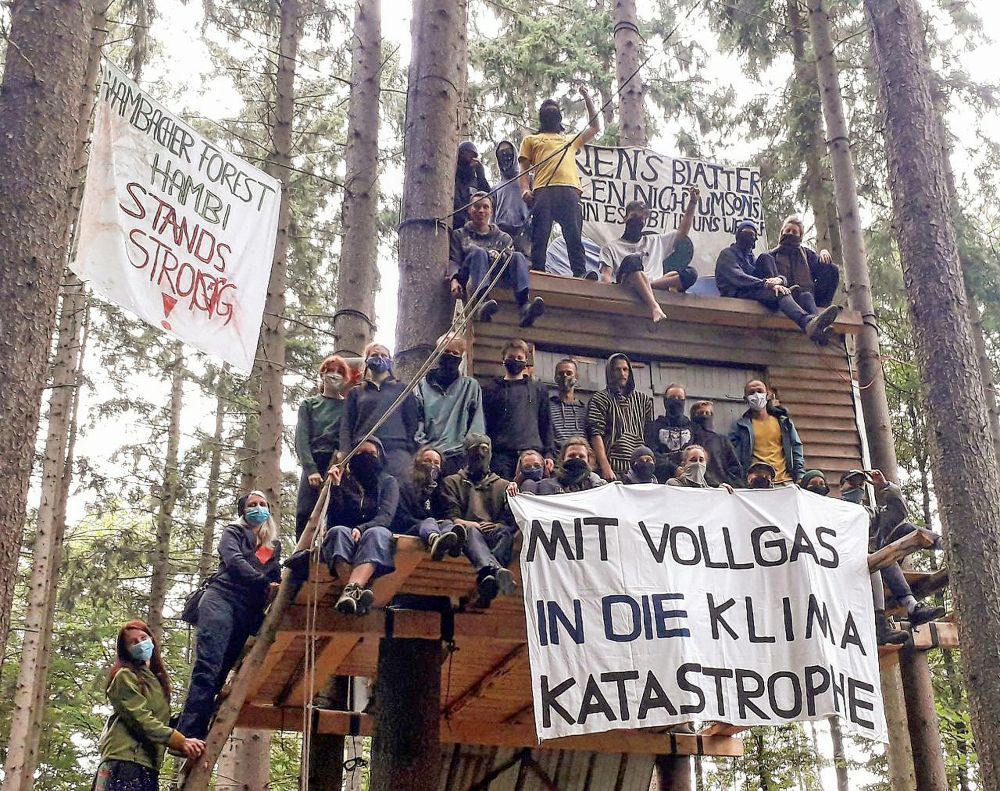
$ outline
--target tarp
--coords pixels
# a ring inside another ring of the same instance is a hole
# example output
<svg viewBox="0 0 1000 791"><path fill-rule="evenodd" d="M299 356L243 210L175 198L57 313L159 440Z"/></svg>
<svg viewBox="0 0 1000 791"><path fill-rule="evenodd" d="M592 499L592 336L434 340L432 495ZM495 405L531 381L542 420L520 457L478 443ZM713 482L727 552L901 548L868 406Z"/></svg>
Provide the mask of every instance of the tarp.
<svg viewBox="0 0 1000 791"><path fill-rule="evenodd" d="M100 295L200 350L219 357L246 373L253 367L277 232L280 182L209 141L143 91L115 66L104 60L79 226L77 254L71 268Z"/></svg>
<svg viewBox="0 0 1000 791"><path fill-rule="evenodd" d="M613 484L585 492L544 497L521 494L509 500L523 537L521 560L536 730L539 740L625 728L644 728L693 721L720 721L744 726L771 725L838 715L846 732L883 741L887 738L881 697L872 598L867 566L868 514L862 507L788 487L769 490L726 492L654 485L625 486Z"/></svg>

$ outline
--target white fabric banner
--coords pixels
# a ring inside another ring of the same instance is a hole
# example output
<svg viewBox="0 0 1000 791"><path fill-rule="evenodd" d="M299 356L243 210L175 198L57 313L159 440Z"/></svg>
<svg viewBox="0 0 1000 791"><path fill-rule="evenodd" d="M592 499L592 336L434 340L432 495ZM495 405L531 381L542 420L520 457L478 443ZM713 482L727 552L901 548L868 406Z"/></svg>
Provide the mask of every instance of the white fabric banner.
<svg viewBox="0 0 1000 791"><path fill-rule="evenodd" d="M79 226L77 255L71 267L94 291L206 353L218 356L244 372L250 372L256 351L276 237L281 183L203 137L142 90L116 67L104 60Z"/></svg>
<svg viewBox="0 0 1000 791"><path fill-rule="evenodd" d="M543 497L521 494L509 500L523 536L521 559L536 728L540 740L616 729L654 727L690 721L719 721L739 725L772 725L839 715L847 732L886 742L887 736L881 697L872 597L867 567L868 515L862 507L791 488L728 492L649 485L612 485L584 492Z"/></svg>
<svg viewBox="0 0 1000 791"><path fill-rule="evenodd" d="M677 229L688 201L691 187L698 187L700 191L699 205L695 212L691 238L694 245L693 265L701 277L713 277L718 252L733 243L736 223L749 218L762 226L763 213L759 168L722 165L699 160L668 156L640 148L622 148L586 145L577 153L577 160L582 186L583 235L602 247L623 234L626 207L631 200L644 200L652 210L644 232L663 234ZM757 250L767 249L762 227Z"/></svg>

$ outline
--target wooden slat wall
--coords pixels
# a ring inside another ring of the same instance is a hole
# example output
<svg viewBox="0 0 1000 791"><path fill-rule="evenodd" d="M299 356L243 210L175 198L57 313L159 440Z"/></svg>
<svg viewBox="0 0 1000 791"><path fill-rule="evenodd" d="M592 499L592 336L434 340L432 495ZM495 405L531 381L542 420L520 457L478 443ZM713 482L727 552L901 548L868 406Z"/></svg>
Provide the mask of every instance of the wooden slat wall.
<svg viewBox="0 0 1000 791"><path fill-rule="evenodd" d="M547 310L532 328L521 329L508 291L494 292L502 307L491 323L475 323L471 335L472 373L484 383L502 374L501 349L510 338L521 338L548 351L605 357L620 351L644 360L682 361L687 363L764 369L770 382L778 389L781 404L787 408L804 442L807 468L821 468L835 486L842 471L861 466L861 446L855 417L849 362L841 346L817 347L787 320L782 327L762 327L758 314L746 315L748 302L708 298L711 309L700 324L696 296L667 295L660 300L669 318L654 327L635 303L622 300L620 287L535 277L536 292L546 300ZM729 303L739 309L720 323L719 312ZM841 326L850 329L858 323L846 312ZM595 297L586 300L577 293L589 290ZM572 289L572 300L563 291ZM732 326L742 320L746 326Z"/></svg>

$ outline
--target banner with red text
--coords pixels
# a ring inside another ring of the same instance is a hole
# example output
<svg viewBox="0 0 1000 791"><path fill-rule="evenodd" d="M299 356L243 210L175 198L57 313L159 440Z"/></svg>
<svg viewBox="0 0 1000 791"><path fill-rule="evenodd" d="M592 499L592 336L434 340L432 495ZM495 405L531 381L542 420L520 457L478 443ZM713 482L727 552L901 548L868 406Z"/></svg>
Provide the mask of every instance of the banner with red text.
<svg viewBox="0 0 1000 791"><path fill-rule="evenodd" d="M692 721L719 721L741 726L773 725L838 716L845 732L886 741L867 552L869 516L863 507L790 487L734 492L655 485L608 485L584 492L543 497L521 494L508 500L523 537L520 566L523 583L536 730L539 740L619 729L660 727Z"/></svg>
<svg viewBox="0 0 1000 791"><path fill-rule="evenodd" d="M118 68L104 60L78 232L77 253L71 267L95 292L200 350L223 359L244 372L250 372L255 357L276 238L281 183L208 140L141 89Z"/></svg>

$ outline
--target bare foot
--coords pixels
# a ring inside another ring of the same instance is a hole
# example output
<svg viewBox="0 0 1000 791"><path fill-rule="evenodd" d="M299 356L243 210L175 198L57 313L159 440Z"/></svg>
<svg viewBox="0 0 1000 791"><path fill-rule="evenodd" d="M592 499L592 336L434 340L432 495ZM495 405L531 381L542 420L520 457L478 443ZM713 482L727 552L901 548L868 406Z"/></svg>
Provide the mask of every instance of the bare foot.
<svg viewBox="0 0 1000 791"><path fill-rule="evenodd" d="M667 318L665 313L658 307L653 313L651 317L651 321L655 324Z"/></svg>

